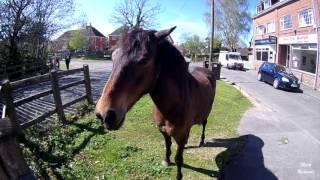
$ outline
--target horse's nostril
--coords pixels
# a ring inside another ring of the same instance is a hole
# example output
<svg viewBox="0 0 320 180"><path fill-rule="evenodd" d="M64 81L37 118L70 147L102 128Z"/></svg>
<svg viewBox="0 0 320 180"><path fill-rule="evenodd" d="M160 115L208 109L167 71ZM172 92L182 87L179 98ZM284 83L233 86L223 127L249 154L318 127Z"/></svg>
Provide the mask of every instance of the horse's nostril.
<svg viewBox="0 0 320 180"><path fill-rule="evenodd" d="M101 114L100 113L96 113L96 117L101 120L103 120L103 118Z"/></svg>
<svg viewBox="0 0 320 180"><path fill-rule="evenodd" d="M108 110L106 116L105 120L106 122L107 123L111 125L116 121L116 115L115 111L111 110Z"/></svg>

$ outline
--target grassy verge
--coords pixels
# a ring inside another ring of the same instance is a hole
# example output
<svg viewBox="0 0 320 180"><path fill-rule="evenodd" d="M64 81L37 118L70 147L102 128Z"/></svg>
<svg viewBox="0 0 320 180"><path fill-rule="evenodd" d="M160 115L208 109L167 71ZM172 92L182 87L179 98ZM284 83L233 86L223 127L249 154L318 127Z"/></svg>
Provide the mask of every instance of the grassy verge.
<svg viewBox="0 0 320 180"><path fill-rule="evenodd" d="M152 102L149 96L145 96L138 102L128 114L123 128L118 131L112 132L104 131L100 124L95 118L93 114L86 116L75 123L64 127L56 124L47 129L34 128L27 131L28 146L24 148L25 153L32 168L36 170L37 175L46 178L81 179L174 179L176 171L175 166L163 167L161 164L162 157L164 156L163 139L152 121L151 114ZM249 101L241 95L241 93L231 86L223 82L219 82L214 107L209 117L206 132L207 139L218 138L222 139L227 138L234 138L238 136L237 129L240 120L243 114L251 105ZM205 147L201 148L190 148L186 149L184 154L185 168L183 168L184 179L212 179L211 174L219 171L216 160L216 156L224 152L226 148L220 147ZM201 126L194 126L190 135L188 146L192 147L198 145L200 136ZM173 152L172 161L175 153L175 142L172 148Z"/></svg>

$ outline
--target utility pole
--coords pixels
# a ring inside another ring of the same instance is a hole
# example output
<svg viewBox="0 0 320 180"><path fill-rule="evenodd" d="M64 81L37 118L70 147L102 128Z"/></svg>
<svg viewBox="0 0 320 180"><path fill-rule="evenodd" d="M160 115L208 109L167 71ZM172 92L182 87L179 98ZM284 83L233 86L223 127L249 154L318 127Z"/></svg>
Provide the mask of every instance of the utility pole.
<svg viewBox="0 0 320 180"><path fill-rule="evenodd" d="M211 7L211 32L210 45L209 54L210 52L209 59L209 69L213 68L212 67L213 50L214 32L214 0L212 0Z"/></svg>

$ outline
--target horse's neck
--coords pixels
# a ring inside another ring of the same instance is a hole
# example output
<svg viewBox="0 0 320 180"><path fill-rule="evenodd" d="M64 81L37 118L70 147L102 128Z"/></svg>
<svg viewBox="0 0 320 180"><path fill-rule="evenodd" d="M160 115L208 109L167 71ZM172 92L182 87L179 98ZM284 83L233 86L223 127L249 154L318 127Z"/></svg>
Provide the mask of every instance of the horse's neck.
<svg viewBox="0 0 320 180"><path fill-rule="evenodd" d="M159 74L154 87L150 94L154 102L161 112L169 111L173 108L177 109L177 106L181 107L181 103L184 103L188 97L189 87L188 89L189 83L190 75L188 71L186 63L181 54L173 45L168 42L164 42L158 49L158 54L156 58L157 65Z"/></svg>
<svg viewBox="0 0 320 180"><path fill-rule="evenodd" d="M173 112L172 111L172 110L177 111L176 113L180 114L180 111L183 111L184 106L183 106L188 98L189 92L188 85L189 87L189 72L187 71L179 72L178 76L176 73L166 71L166 73L160 73L159 78L158 78L154 88L150 93L152 99L155 104L160 111L160 112L164 114Z"/></svg>

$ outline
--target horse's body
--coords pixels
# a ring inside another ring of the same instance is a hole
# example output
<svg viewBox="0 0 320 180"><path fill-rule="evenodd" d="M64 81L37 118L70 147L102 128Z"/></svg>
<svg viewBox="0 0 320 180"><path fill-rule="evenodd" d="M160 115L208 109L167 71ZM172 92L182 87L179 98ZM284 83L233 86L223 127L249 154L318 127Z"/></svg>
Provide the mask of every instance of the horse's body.
<svg viewBox="0 0 320 180"><path fill-rule="evenodd" d="M171 137L174 138L177 144L177 151L175 159L178 168L177 179L182 179L181 169L183 162L183 150L188 138L191 127L195 124L203 124L203 130L199 146L203 145L205 128L207 122L207 118L211 110L215 93L216 80L212 72L203 68L196 68L190 73L183 57L177 49L170 43L164 39L173 29L158 32L137 30L128 34L119 48L114 54L115 59L113 72L104 89L102 95L97 104L96 111L97 116L101 119L107 129L116 130L122 125L125 114L140 97L144 94L149 93L154 103L153 112L154 119L165 139L166 147L166 152L164 164L170 164L171 146ZM145 65L143 71L137 67L143 67L141 64ZM131 44L138 47L125 47ZM147 38L146 42L142 42L144 38ZM131 53L135 54L134 59ZM137 73L136 75L127 73Z"/></svg>

